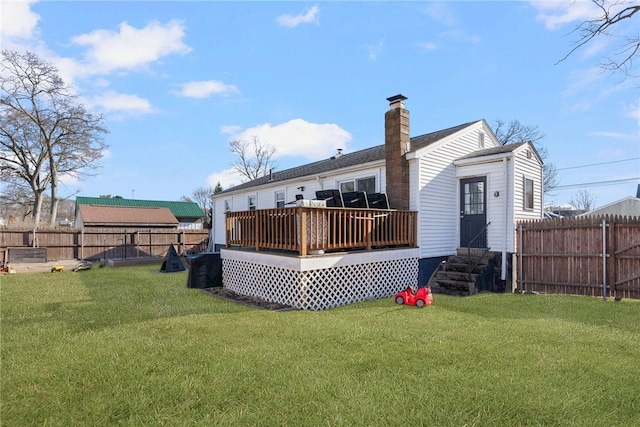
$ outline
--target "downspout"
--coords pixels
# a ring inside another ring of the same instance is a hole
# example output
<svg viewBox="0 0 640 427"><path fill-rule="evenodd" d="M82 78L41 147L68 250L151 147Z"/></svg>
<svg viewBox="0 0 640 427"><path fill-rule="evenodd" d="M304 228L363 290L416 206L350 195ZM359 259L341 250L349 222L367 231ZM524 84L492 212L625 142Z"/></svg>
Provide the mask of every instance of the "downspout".
<svg viewBox="0 0 640 427"><path fill-rule="evenodd" d="M507 263L507 241L509 218L509 198L508 163L508 158L503 156L504 173L505 191L504 189L505 199L504 205L505 207L505 223L503 229L502 259L501 264L501 280L504 281L506 280Z"/></svg>
<svg viewBox="0 0 640 427"><path fill-rule="evenodd" d="M541 198L540 211L540 219L544 219L544 205L545 201L544 200L545 191L544 186L544 171L543 166L541 163L540 172L540 189L541 195L540 200Z"/></svg>

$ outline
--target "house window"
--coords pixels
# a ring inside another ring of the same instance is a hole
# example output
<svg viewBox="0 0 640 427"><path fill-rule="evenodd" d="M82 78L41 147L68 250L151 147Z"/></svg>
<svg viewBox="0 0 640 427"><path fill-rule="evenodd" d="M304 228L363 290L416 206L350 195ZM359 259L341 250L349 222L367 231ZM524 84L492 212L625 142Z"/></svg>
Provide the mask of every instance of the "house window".
<svg viewBox="0 0 640 427"><path fill-rule="evenodd" d="M484 132L480 132L478 136L478 145L480 149L485 148L485 136Z"/></svg>
<svg viewBox="0 0 640 427"><path fill-rule="evenodd" d="M375 181L375 177L367 177L369 178L365 178L356 180L356 190L371 194L375 193L375 186L376 188Z"/></svg>
<svg viewBox="0 0 640 427"><path fill-rule="evenodd" d="M342 193L355 191L354 190L354 181L344 181L346 182L342 182L339 184L339 188Z"/></svg>
<svg viewBox="0 0 640 427"><path fill-rule="evenodd" d="M230 200L228 199L226 200L224 200L224 211L227 212L231 210L230 205Z"/></svg>
<svg viewBox="0 0 640 427"><path fill-rule="evenodd" d="M285 192L283 191L277 191L279 192L275 192L275 202L276 208L280 208L284 207L285 203Z"/></svg>
<svg viewBox="0 0 640 427"><path fill-rule="evenodd" d="M256 208L256 196L249 196L248 199L248 206L249 210L255 210Z"/></svg>
<svg viewBox="0 0 640 427"><path fill-rule="evenodd" d="M524 195L524 210L534 210L534 181L525 177L523 183L524 187L523 191Z"/></svg>
<svg viewBox="0 0 640 427"><path fill-rule="evenodd" d="M375 177L367 177L350 181L346 181L340 182L339 187L341 192L347 192L358 191L367 193L372 194L376 192L375 187L376 189Z"/></svg>

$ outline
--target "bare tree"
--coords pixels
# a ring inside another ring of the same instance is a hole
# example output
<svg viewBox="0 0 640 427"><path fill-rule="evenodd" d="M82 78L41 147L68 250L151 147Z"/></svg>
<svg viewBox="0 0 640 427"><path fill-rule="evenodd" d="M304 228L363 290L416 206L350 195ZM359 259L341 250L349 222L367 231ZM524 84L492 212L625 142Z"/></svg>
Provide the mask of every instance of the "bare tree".
<svg viewBox="0 0 640 427"><path fill-rule="evenodd" d="M181 201L189 202L193 202L197 204L202 209L205 214L205 226L211 225L211 212L212 204L211 197L215 192L215 190L209 186L210 187L200 187L195 189L192 193L192 197L184 196L181 197Z"/></svg>
<svg viewBox="0 0 640 427"><path fill-rule="evenodd" d="M595 207L596 198L588 191L583 189L579 191L567 202L577 209L587 211L592 211Z"/></svg>
<svg viewBox="0 0 640 427"><path fill-rule="evenodd" d="M30 217L34 205L33 194L25 182L14 178L10 178L9 180L5 180L2 190L0 193L0 209L2 213L2 216L8 219L17 219L22 223L29 215Z"/></svg>
<svg viewBox="0 0 640 427"><path fill-rule="evenodd" d="M599 15L595 19L584 21L574 30L579 33L580 37L571 50L558 62L562 62L574 53L597 38L604 37L622 39L615 51L600 64L602 69L610 71L622 71L628 76L633 65L633 60L640 51L640 22L632 20L640 17L640 6L637 1L617 0L590 0L599 10ZM614 26L618 29L620 23L633 21L629 34L621 35L614 33Z"/></svg>
<svg viewBox="0 0 640 427"><path fill-rule="evenodd" d="M260 141L255 135L251 142L247 141L233 140L229 143L231 152L237 156L236 160L232 165L233 169L239 174L249 180L253 180L266 175L269 171L277 166L271 159L275 152L275 148L267 143Z"/></svg>
<svg viewBox="0 0 640 427"><path fill-rule="evenodd" d="M210 187L200 187L195 189L192 194L194 201L205 211L211 208L211 197L214 193L214 189Z"/></svg>
<svg viewBox="0 0 640 427"><path fill-rule="evenodd" d="M534 145L540 157L543 161L543 189L546 194L558 186L557 170L554 164L548 161L549 155L548 150L541 143L545 136L539 129L537 125L522 125L519 121L514 119L507 124L501 120L496 120L496 124L494 132L499 141L504 145L528 141Z"/></svg>
<svg viewBox="0 0 640 427"><path fill-rule="evenodd" d="M210 187L200 187L195 189L192 193L192 197L186 196L181 196L181 201L189 202L193 202L197 204L205 212L211 208L211 197L214 193L214 189Z"/></svg>
<svg viewBox="0 0 640 427"><path fill-rule="evenodd" d="M3 49L0 72L0 173L3 177L17 179L28 183L34 196L32 215L35 225L40 221L43 195L49 188L51 199L49 218L51 223L55 222L58 203L58 188L62 177L67 176L78 178L85 175L102 156L105 145L101 137L107 132L102 126L102 117L88 113L59 76L56 68L30 52L22 53Z"/></svg>

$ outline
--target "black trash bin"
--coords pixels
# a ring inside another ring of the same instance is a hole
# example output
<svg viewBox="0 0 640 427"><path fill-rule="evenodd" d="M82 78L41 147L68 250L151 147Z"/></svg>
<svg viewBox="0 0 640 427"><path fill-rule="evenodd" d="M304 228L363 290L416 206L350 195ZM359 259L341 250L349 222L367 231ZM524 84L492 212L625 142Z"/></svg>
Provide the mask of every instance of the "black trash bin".
<svg viewBox="0 0 640 427"><path fill-rule="evenodd" d="M222 287L222 260L219 252L208 252L190 256L187 259L190 265L188 276L187 287L190 288L199 288Z"/></svg>

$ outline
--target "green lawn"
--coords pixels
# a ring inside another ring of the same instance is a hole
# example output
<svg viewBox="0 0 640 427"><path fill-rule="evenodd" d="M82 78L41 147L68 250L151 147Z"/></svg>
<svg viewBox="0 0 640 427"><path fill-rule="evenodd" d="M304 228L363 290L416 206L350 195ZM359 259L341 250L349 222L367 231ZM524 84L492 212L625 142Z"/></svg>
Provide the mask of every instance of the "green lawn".
<svg viewBox="0 0 640 427"><path fill-rule="evenodd" d="M552 295L485 294L463 298L435 295L434 305L422 309L395 305L391 298L319 312L295 311L275 312L256 309L217 299L199 290L186 288L187 273L158 274L159 266L123 268L96 268L82 273L34 273L0 277L1 343L1 424L6 426L199 425L259 425L290 426L349 425L511 426L540 425L628 426L640 424L640 302Z"/></svg>

